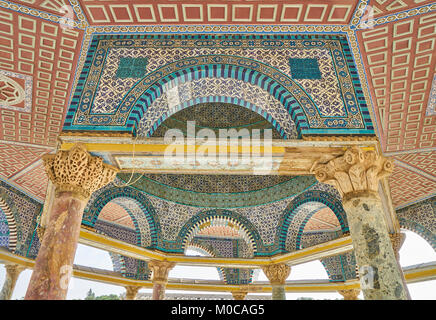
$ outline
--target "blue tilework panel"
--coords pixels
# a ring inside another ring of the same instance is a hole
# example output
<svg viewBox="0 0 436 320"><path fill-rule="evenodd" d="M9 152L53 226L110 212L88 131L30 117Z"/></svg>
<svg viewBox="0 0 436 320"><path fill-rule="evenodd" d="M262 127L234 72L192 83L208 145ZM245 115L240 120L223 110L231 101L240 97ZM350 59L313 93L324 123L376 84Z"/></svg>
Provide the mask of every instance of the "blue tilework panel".
<svg viewBox="0 0 436 320"><path fill-rule="evenodd" d="M294 58L290 58L289 62L292 79L321 79L322 76L317 59L309 58L302 59Z"/></svg>
<svg viewBox="0 0 436 320"><path fill-rule="evenodd" d="M374 135L374 130L352 53L345 32L332 35L319 34L261 35L232 35L229 42L229 36L219 35L194 35L178 36L135 34L121 35L94 35L78 80L65 121L64 130L136 132L142 120L150 117L150 108L156 116L146 129L155 128L176 111L201 103L210 102L232 103L247 108L260 114L280 132L290 137L303 135L332 134ZM286 113L296 132L286 133L282 119ZM222 90L224 85L237 85L238 90Z"/></svg>
<svg viewBox="0 0 436 320"><path fill-rule="evenodd" d="M116 77L124 79L127 78L142 78L146 72L147 58L137 58L125 57L121 57L120 59L118 68L116 73Z"/></svg>

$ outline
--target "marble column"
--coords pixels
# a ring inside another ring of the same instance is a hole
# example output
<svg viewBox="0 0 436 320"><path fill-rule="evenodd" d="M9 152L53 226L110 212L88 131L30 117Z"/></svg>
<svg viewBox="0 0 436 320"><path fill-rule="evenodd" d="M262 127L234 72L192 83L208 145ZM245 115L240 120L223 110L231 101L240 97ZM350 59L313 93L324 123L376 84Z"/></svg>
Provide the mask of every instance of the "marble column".
<svg viewBox="0 0 436 320"><path fill-rule="evenodd" d="M126 286L126 295L125 300L135 300L138 292L141 288L142 287L136 286Z"/></svg>
<svg viewBox="0 0 436 320"><path fill-rule="evenodd" d="M344 300L359 300L358 297L360 293L360 290L358 289L347 289L345 290L339 290L338 293L342 295L344 298Z"/></svg>
<svg viewBox="0 0 436 320"><path fill-rule="evenodd" d="M291 269L289 266L283 263L269 265L262 267L262 269L269 280L272 286L272 300L286 300L286 294L284 286L287 279L290 273Z"/></svg>
<svg viewBox="0 0 436 320"><path fill-rule="evenodd" d="M233 291L232 293L231 291L234 300L245 300L245 298L248 292L246 291Z"/></svg>
<svg viewBox="0 0 436 320"><path fill-rule="evenodd" d="M118 169L104 163L102 159L90 155L82 144L77 144L67 151L60 150L55 154L45 155L43 159L47 175L56 188L53 203L48 214L45 229L41 232L42 240L25 298L27 300L61 300L66 298L69 282L72 274L74 258L77 246L84 207L92 193L111 182L115 177Z"/></svg>
<svg viewBox="0 0 436 320"><path fill-rule="evenodd" d="M12 296L17 280L20 274L24 269L25 271L25 267L20 265L14 264L7 264L5 265L6 273L6 277L2 289L0 293L0 300L10 300Z"/></svg>
<svg viewBox="0 0 436 320"><path fill-rule="evenodd" d="M148 267L152 270L152 277L153 287L152 300L164 300L165 296L165 291L166 285L168 281L168 276L169 272L175 265L175 263L166 261L161 261L153 260L148 263Z"/></svg>
<svg viewBox="0 0 436 320"><path fill-rule="evenodd" d="M398 263L391 243L381 200L378 192L379 180L389 175L393 170L393 162L389 159L379 155L374 151L365 151L358 147L351 147L343 155L333 159L325 164L315 164L312 170L318 181L335 186L343 198L343 206L346 213L352 239L361 282L361 286L365 299L372 300L406 300L410 298L401 268Z"/></svg>

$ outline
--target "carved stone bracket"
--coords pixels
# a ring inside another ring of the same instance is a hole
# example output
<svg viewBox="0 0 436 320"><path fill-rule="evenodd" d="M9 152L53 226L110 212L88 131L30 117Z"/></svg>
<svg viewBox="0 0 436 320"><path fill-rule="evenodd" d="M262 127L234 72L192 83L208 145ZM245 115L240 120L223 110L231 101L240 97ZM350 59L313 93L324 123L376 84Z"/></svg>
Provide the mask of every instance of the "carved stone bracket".
<svg viewBox="0 0 436 320"><path fill-rule="evenodd" d="M149 268L152 270L152 277L153 275L152 281L155 283L166 284L168 280L168 274L171 269L175 266L175 262L153 260L148 263Z"/></svg>
<svg viewBox="0 0 436 320"><path fill-rule="evenodd" d="M43 158L45 169L49 178L55 186L57 194L61 192L72 192L81 199L88 199L93 192L101 188L111 182L115 178L116 174L119 170L111 165L105 164L101 158L90 155L83 144L75 144L70 150L66 151L60 150L55 154L44 155Z"/></svg>
<svg viewBox="0 0 436 320"><path fill-rule="evenodd" d="M379 155L373 150L365 151L358 147L353 147L346 150L343 155L335 158L324 164L320 164L316 163L311 169L318 181L329 184L334 186L345 199L350 198L357 194L366 193L375 195L378 190L378 184L379 180L392 173L393 169L393 161L383 156Z"/></svg>
<svg viewBox="0 0 436 320"><path fill-rule="evenodd" d="M291 270L290 266L287 265L283 263L277 263L279 264L275 264L264 266L263 265L262 269L272 285L284 285L286 280L287 279L289 275Z"/></svg>

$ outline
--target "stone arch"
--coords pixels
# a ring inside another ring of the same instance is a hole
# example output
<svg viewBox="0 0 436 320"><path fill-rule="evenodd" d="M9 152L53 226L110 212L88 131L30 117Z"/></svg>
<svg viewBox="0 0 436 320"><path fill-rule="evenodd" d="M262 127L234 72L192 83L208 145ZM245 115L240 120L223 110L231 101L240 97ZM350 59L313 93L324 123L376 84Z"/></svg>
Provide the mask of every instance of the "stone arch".
<svg viewBox="0 0 436 320"><path fill-rule="evenodd" d="M298 228L296 235L295 244L292 249L295 250L300 250L301 238L306 223L316 211L322 207L326 206L330 208L338 219L342 233L349 231L346 215L340 200L331 194L323 191L315 190L310 191L307 191L294 198L283 212L279 223L279 227L276 234L276 244L278 242L279 252L289 252L286 248L286 243L288 235L288 229L292 224L297 214L304 214L301 223L294 227ZM318 204L319 208L310 212L302 213L300 207L310 202L314 202Z"/></svg>
<svg viewBox="0 0 436 320"><path fill-rule="evenodd" d="M150 201L142 193L135 189L128 187L114 187L103 190L87 207L89 208L86 214L88 220L84 220L81 222L92 227L94 227L100 213L104 206L111 201L121 198L127 198L135 203L141 210L143 212L149 227L151 240L150 248L158 248L159 246L160 224L156 213ZM137 216L130 210L126 210L129 214L135 226L135 229L138 230L137 235L137 240L138 244L142 244L141 235L141 226L137 219L143 218Z"/></svg>
<svg viewBox="0 0 436 320"><path fill-rule="evenodd" d="M412 220L407 219L403 218L399 218L398 220L401 228L411 231L417 234L421 237L436 251L436 235L429 230L429 229L418 223Z"/></svg>
<svg viewBox="0 0 436 320"><path fill-rule="evenodd" d="M5 218L7 223L9 233L8 238L8 248L11 252L15 252L17 248L17 244L22 240L20 235L22 233L18 231L16 220L17 214L14 214L13 211L15 208L15 206L5 199L7 199L1 192L0 194L0 211Z"/></svg>
<svg viewBox="0 0 436 320"><path fill-rule="evenodd" d="M254 256L257 254L258 248L263 247L262 241L260 235L253 224L248 219L233 211L220 209L213 209L215 210L204 211L199 213L188 220L178 234L176 242L181 244L183 252L197 232L205 225L209 225L215 222L222 223L237 228L241 233L241 235L246 242L250 244L253 251Z"/></svg>
<svg viewBox="0 0 436 320"><path fill-rule="evenodd" d="M316 113L316 107L309 95L305 93L303 88L287 75L261 62L251 59L236 56L218 55L209 55L179 60L168 64L154 71L139 81L125 96L118 109L119 113L129 113L126 124L127 130L132 130L135 135L141 118L152 102L163 94L169 83L179 84L196 79L208 77L238 79L255 85L266 91L283 105L283 110L289 113L296 126L299 136L309 129L308 119L306 113ZM253 110L262 115L280 131L280 127L272 121L275 117L260 110ZM302 95L299 99L305 103L305 110L294 96L293 90L298 90ZM165 75L165 69L177 69L171 73ZM134 92L142 91L139 97Z"/></svg>

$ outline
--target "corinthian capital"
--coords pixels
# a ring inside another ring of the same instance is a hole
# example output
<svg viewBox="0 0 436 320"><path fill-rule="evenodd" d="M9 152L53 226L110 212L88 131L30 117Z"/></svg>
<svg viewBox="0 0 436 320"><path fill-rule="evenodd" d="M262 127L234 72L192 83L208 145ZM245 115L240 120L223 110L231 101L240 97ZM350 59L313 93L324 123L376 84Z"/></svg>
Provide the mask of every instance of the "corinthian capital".
<svg viewBox="0 0 436 320"><path fill-rule="evenodd" d="M152 270L153 279L152 277L153 282L157 282L159 283L166 284L168 280L168 274L171 269L175 266L175 262L153 260L148 263L149 268Z"/></svg>
<svg viewBox="0 0 436 320"><path fill-rule="evenodd" d="M275 264L264 266L263 265L262 269L272 285L281 285L285 284L285 282L290 273L291 269L289 266L283 263L277 263L279 264Z"/></svg>
<svg viewBox="0 0 436 320"><path fill-rule="evenodd" d="M381 155L377 155L375 151L365 151L358 147L351 147L343 155L333 159L324 164L315 164L312 170L318 181L333 185L340 193L343 196L357 192L367 191L374 192L378 192L378 183L380 179L391 174L393 170L393 164L392 160Z"/></svg>
<svg viewBox="0 0 436 320"><path fill-rule="evenodd" d="M44 165L48 176L56 188L56 193L69 191L74 193L78 196L86 199L90 197L93 192L101 188L111 182L115 177L118 169L110 165L104 163L101 158L90 155L83 144L76 144L68 151L59 150L56 154L43 156Z"/></svg>

